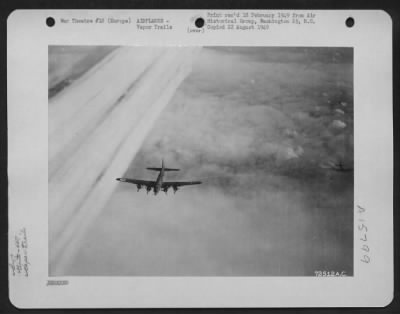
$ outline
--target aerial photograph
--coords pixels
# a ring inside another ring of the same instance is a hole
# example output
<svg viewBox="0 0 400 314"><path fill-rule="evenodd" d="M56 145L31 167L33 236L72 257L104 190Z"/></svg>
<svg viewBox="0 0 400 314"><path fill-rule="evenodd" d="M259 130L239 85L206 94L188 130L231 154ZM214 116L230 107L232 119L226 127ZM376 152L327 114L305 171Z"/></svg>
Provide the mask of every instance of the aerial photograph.
<svg viewBox="0 0 400 314"><path fill-rule="evenodd" d="M49 275L56 276L315 276L320 272L328 272L335 276L353 276L353 209L354 205L353 154L353 49L345 47L176 47L49 46Z"/></svg>

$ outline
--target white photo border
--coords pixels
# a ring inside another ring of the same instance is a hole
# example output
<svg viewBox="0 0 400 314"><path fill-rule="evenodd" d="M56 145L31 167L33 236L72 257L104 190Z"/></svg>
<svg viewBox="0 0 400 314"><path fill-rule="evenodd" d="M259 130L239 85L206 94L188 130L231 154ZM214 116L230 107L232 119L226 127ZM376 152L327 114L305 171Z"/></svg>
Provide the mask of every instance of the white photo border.
<svg viewBox="0 0 400 314"><path fill-rule="evenodd" d="M14 244L14 235L22 230L27 231L29 246L29 277L13 276L11 267L9 271L10 300L17 308L96 308L223 307L378 307L388 305L393 298L393 159L392 80L392 20L385 11L371 10L309 10L317 15L316 25L283 25L272 28L267 32L220 32L188 33L187 29L194 17L207 15L207 10L17 10L11 13L7 21L8 104L9 250ZM48 49L49 45L113 45L136 46L265 46L310 47L353 47L354 58L354 277L52 277L48 276L48 103ZM168 32L139 32L132 26L117 24L93 25L68 25L58 24L52 28L46 27L45 20L49 15L58 20L62 17L95 17L100 15L109 15L119 17L163 17L169 19L175 30ZM367 222L371 263L364 263L359 220L361 206ZM69 285L57 286L45 285L49 279L67 280ZM355 21L354 27L347 28L344 21L351 16ZM277 12L292 12L301 10L267 10ZM216 13L229 10L208 10Z"/></svg>

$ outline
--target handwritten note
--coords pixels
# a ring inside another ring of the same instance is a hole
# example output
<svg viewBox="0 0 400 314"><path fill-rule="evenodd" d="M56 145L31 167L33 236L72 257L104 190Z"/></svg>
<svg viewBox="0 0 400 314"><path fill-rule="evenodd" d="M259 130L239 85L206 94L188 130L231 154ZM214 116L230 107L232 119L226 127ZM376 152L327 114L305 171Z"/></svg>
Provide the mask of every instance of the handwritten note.
<svg viewBox="0 0 400 314"><path fill-rule="evenodd" d="M371 257L370 246L368 242L368 230L366 216L366 208L362 207L359 205L357 205L358 219L358 229L360 237L359 239L361 246L362 255L361 262L368 264L371 262Z"/></svg>
<svg viewBox="0 0 400 314"><path fill-rule="evenodd" d="M11 270L13 276L20 276L29 277L29 269L30 265L28 257L28 247L27 232L25 227L16 232L13 239L13 244L10 245L9 250L9 266Z"/></svg>

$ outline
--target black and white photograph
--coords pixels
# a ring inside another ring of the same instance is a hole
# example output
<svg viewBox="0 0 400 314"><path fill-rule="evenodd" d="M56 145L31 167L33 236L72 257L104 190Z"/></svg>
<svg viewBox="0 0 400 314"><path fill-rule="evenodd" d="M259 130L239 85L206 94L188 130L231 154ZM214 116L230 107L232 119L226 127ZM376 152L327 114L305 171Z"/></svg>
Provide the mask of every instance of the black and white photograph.
<svg viewBox="0 0 400 314"><path fill-rule="evenodd" d="M353 47L260 47L231 46L179 47L85 46L64 46L48 47L49 173L49 276L316 276L326 274L333 276L353 276L354 187L353 114Z"/></svg>
<svg viewBox="0 0 400 314"><path fill-rule="evenodd" d="M385 307L392 302L394 293L393 142L392 19L381 10L210 10L126 10L15 10L7 19L8 245L9 299L13 306L20 308L255 308Z"/></svg>

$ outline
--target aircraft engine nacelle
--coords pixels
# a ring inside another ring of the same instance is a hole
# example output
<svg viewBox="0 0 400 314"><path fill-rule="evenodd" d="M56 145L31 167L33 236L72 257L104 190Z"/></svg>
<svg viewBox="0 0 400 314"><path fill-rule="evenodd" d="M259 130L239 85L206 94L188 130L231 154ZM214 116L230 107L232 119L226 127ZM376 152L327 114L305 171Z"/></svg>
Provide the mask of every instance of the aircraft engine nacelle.
<svg viewBox="0 0 400 314"><path fill-rule="evenodd" d="M146 189L147 193L151 191L152 187L151 186L147 186Z"/></svg>
<svg viewBox="0 0 400 314"><path fill-rule="evenodd" d="M173 186L174 193L176 193L178 190L178 186L173 185L175 186Z"/></svg>
<svg viewBox="0 0 400 314"><path fill-rule="evenodd" d="M169 188L168 186L166 187L165 187L161 190L163 190L163 192L167 193Z"/></svg>
<svg viewBox="0 0 400 314"><path fill-rule="evenodd" d="M137 191L139 191L142 187L142 185L138 184L137 185Z"/></svg>

